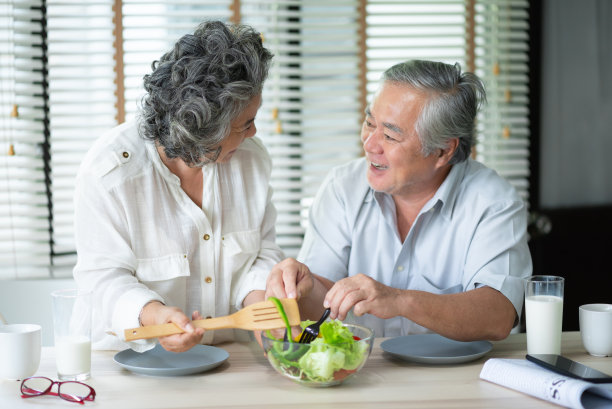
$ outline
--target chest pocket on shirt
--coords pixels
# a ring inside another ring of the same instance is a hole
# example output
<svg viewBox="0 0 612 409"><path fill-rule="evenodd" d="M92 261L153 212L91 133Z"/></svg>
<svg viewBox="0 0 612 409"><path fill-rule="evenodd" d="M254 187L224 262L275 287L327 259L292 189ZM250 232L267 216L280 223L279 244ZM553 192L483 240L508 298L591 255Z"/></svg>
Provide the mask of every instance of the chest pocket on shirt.
<svg viewBox="0 0 612 409"><path fill-rule="evenodd" d="M188 259L184 254L173 254L171 255L155 258L137 259L138 263L136 271L137 278L142 281L158 281L167 280L179 277L184 277L190 275Z"/></svg>
<svg viewBox="0 0 612 409"><path fill-rule="evenodd" d="M260 234L259 230L248 230L250 231L233 232L224 235L222 243L223 247L224 255L223 259L229 269L234 275L246 269L253 263L259 252L261 244Z"/></svg>
<svg viewBox="0 0 612 409"><path fill-rule="evenodd" d="M138 267L136 267L136 278L152 290L156 292L164 298L170 297L175 298L181 294L184 298L187 285L187 277L189 277L189 261L184 254L172 254L167 256L152 258L144 258L138 259Z"/></svg>
<svg viewBox="0 0 612 409"><path fill-rule="evenodd" d="M190 274L189 263L187 257L182 254L174 254L156 258L137 259L138 263L136 271L136 278L141 282L164 298L165 302L169 305L175 305L184 308L183 304L185 300L186 296L188 278Z"/></svg>
<svg viewBox="0 0 612 409"><path fill-rule="evenodd" d="M414 274L408 286L409 289L420 290L436 294L449 294L458 293L463 291L463 287L461 283L453 285L447 287L438 285L431 281L425 276L420 274Z"/></svg>

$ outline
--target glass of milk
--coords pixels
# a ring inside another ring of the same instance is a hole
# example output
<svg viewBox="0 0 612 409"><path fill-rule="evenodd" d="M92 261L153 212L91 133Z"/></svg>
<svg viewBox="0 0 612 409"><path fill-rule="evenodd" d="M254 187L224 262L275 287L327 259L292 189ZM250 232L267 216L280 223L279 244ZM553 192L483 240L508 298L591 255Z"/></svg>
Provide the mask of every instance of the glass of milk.
<svg viewBox="0 0 612 409"><path fill-rule="evenodd" d="M89 378L91 370L91 343L92 311L92 292L74 289L52 291L53 307L54 337L57 369L59 379L65 381L69 380L76 381L82 381Z"/></svg>
<svg viewBox="0 0 612 409"><path fill-rule="evenodd" d="M527 279L525 289L525 305L527 340L527 354L561 354L561 342L564 286L564 278L559 276L537 275Z"/></svg>

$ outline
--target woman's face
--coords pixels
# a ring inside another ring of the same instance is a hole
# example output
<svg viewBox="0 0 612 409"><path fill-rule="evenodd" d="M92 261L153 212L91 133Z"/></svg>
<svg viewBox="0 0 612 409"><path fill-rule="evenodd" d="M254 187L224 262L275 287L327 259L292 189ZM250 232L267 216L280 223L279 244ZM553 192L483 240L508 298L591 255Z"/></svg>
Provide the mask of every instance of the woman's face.
<svg viewBox="0 0 612 409"><path fill-rule="evenodd" d="M231 124L231 129L229 134L221 143L221 151L216 161L218 163L224 163L230 160L234 153L243 141L247 138L253 137L257 131L254 122L257 112L261 105L261 95L258 95L252 99L248 105Z"/></svg>

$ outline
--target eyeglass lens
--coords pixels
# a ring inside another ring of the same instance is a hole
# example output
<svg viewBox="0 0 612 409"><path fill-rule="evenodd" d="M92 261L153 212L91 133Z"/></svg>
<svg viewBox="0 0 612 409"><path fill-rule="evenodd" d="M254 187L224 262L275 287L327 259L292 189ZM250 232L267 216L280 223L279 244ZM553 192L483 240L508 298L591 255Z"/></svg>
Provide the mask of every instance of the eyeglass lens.
<svg viewBox="0 0 612 409"><path fill-rule="evenodd" d="M77 402L85 400L93 400L91 397L93 389L87 385L73 381L67 381L65 382L56 382L58 385L58 396L66 400ZM22 385L21 390L22 394L29 396L37 396L49 393L54 382L50 379L42 377L33 377L25 380ZM93 392L93 396L95 396L95 392Z"/></svg>

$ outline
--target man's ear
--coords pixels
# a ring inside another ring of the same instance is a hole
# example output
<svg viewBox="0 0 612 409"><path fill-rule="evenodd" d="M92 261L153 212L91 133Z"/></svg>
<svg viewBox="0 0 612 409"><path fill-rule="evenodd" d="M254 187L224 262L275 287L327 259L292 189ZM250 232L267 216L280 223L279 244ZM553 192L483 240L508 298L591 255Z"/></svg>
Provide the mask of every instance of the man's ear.
<svg viewBox="0 0 612 409"><path fill-rule="evenodd" d="M459 142L457 138L452 138L448 143L446 149L440 149L438 153L438 165L443 166L447 164L453 156L458 147Z"/></svg>

